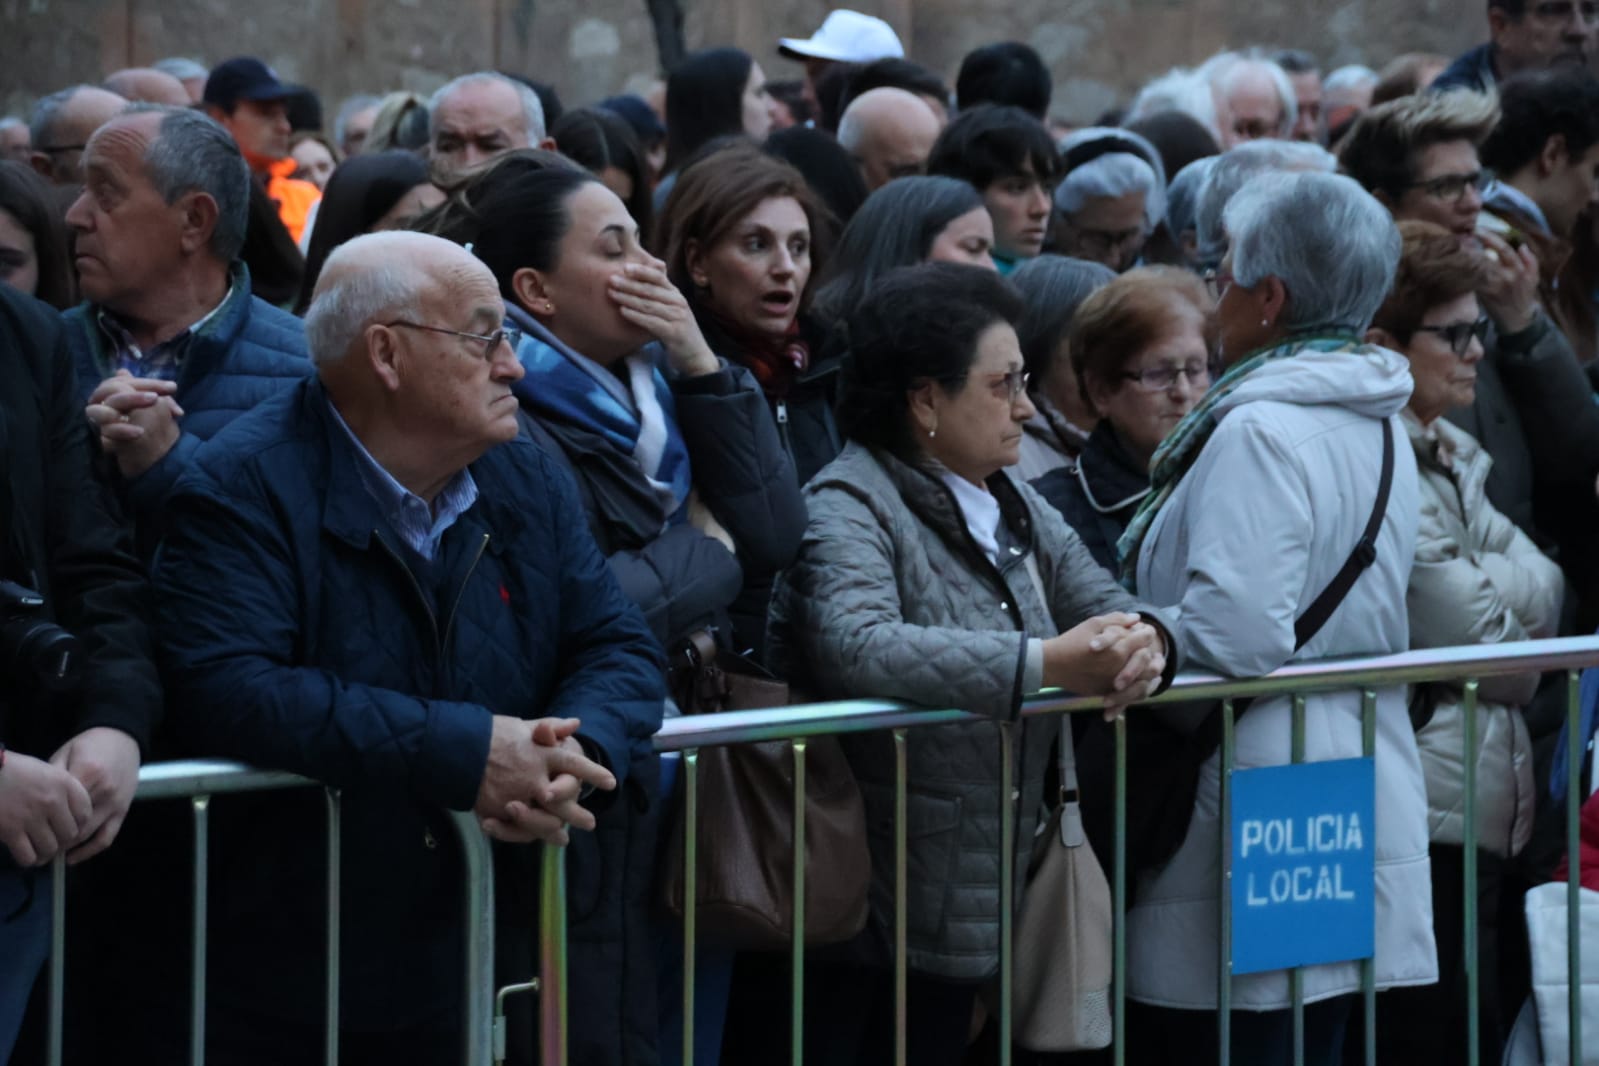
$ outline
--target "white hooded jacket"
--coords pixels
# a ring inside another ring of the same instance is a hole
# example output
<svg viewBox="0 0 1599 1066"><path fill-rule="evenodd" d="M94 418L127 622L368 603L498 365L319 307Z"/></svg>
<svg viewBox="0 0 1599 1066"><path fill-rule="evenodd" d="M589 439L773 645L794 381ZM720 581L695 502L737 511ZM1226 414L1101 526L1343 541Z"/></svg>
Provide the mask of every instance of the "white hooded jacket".
<svg viewBox="0 0 1599 1066"><path fill-rule="evenodd" d="M1407 360L1392 351L1366 346L1336 352L1310 351L1264 364L1217 404L1217 427L1149 529L1137 565L1137 589L1150 603L1181 606L1180 646L1195 665L1238 678L1265 674L1291 661L1397 653L1409 648L1406 590L1416 544L1419 501L1416 464L1397 416L1413 390ZM1183 845L1167 864L1145 875L1128 921L1129 995L1142 1002L1177 1008L1214 1009L1218 1000L1219 752L1202 767L1193 819ZM1379 690L1376 717L1376 987L1430 984L1438 978L1431 916L1426 794L1403 686ZM1389 503L1378 538L1376 559L1309 645L1295 653L1295 621L1334 578L1359 540L1375 502L1381 467L1383 418L1392 422L1395 462ZM1305 759L1315 761L1362 756L1361 696L1351 691L1306 696ZM1288 698L1257 701L1237 723L1236 766L1242 769L1290 763L1291 711ZM1234 1008L1267 1011L1291 1006L1286 971L1232 978ZM1359 990L1356 963L1308 967L1303 981L1307 1003Z"/></svg>

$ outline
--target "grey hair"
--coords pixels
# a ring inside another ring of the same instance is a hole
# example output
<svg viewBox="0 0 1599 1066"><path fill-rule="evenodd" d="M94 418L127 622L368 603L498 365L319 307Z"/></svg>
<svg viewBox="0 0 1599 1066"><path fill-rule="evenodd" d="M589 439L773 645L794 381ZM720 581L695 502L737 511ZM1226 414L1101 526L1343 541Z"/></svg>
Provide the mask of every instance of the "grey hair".
<svg viewBox="0 0 1599 1066"><path fill-rule="evenodd" d="M48 144L55 123L61 111L80 91L92 87L85 84L77 84L50 94L38 100L35 104L29 121L30 141L36 147Z"/></svg>
<svg viewBox="0 0 1599 1066"><path fill-rule="evenodd" d="M1069 216L1078 212L1089 198L1106 197L1114 198L1140 192L1144 199L1145 233L1152 232L1165 213L1165 197L1154 171L1147 160L1133 153L1114 152L1097 157L1070 171L1056 188L1054 198L1056 207Z"/></svg>
<svg viewBox="0 0 1599 1066"><path fill-rule="evenodd" d="M342 360L368 326L413 304L417 298L419 277L415 266L402 260L388 261L358 269L341 269L344 260L361 253L350 246L360 241L359 237L336 248L325 261L316 293L305 315L304 326L308 351L314 364L320 366Z"/></svg>
<svg viewBox="0 0 1599 1066"><path fill-rule="evenodd" d="M376 108L381 102L381 98L373 94L359 93L350 96L341 103L334 122L333 139L342 151L345 133L349 121L359 112L368 108Z"/></svg>
<svg viewBox="0 0 1599 1066"><path fill-rule="evenodd" d="M208 248L222 263L231 263L243 248L247 226L251 177L234 137L210 117L193 109L143 103L124 108L122 115L153 113L162 116L158 131L146 149L143 160L148 177L165 203L171 204L187 192L198 191L210 196L218 207L217 219Z"/></svg>
<svg viewBox="0 0 1599 1066"><path fill-rule="evenodd" d="M1337 69L1327 75L1323 82L1323 92L1370 87L1374 87L1380 79L1379 73L1363 65L1349 65Z"/></svg>
<svg viewBox="0 0 1599 1066"><path fill-rule="evenodd" d="M474 85L501 84L509 86L516 92L522 105L529 147L537 147L547 136L543 106L537 95L530 87L507 76L491 71L482 71L457 77L440 88L429 98L427 108L429 121L430 137L436 137L436 112L445 100L456 90Z"/></svg>
<svg viewBox="0 0 1599 1066"><path fill-rule="evenodd" d="M1192 69L1175 68L1145 85L1134 99L1123 121L1130 125L1148 116L1167 111L1175 111L1189 115L1197 121L1219 141L1220 137L1214 97L1208 80Z"/></svg>
<svg viewBox="0 0 1599 1066"><path fill-rule="evenodd" d="M1270 79L1277 93L1282 109L1277 136L1285 138L1291 135L1298 116L1297 99L1290 81L1284 69L1259 50L1252 49L1244 52L1222 52L1210 58L1198 69L1220 100L1225 101L1238 79L1250 73L1263 73Z"/></svg>
<svg viewBox="0 0 1599 1066"><path fill-rule="evenodd" d="M1236 284L1249 289L1268 276L1280 279L1290 295L1282 323L1292 331L1333 330L1364 333L1391 288L1401 254L1402 239L1389 211L1354 180L1341 175L1313 173L1271 173L1255 176L1237 191L1226 207L1225 224L1232 237L1232 274Z"/></svg>
<svg viewBox="0 0 1599 1066"><path fill-rule="evenodd" d="M210 75L207 67L194 59L182 57L172 57L152 64L153 68L174 76L181 81L195 79L206 79Z"/></svg>
<svg viewBox="0 0 1599 1066"><path fill-rule="evenodd" d="M1252 177L1267 171L1314 171L1333 173L1337 167L1337 158L1321 147L1310 143L1279 140L1260 140L1239 145L1218 157L1199 193L1196 224L1200 260L1204 265L1215 266L1226 252L1228 238L1222 213L1229 200Z"/></svg>
<svg viewBox="0 0 1599 1066"><path fill-rule="evenodd" d="M1008 279L1026 301L1022 317L1015 326L1027 370L1032 375L1031 388L1035 392L1043 388L1054 368L1057 353L1078 308L1090 295L1116 278L1116 272L1101 264L1052 254L1044 254L1025 261Z"/></svg>

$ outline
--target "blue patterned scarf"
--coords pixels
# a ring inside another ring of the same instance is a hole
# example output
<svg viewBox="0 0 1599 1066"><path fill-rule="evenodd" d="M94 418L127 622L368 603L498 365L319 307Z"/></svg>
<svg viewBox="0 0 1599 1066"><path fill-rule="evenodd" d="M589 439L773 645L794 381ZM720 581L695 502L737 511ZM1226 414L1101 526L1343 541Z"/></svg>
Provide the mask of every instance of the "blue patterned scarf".
<svg viewBox="0 0 1599 1066"><path fill-rule="evenodd" d="M664 525L682 520L692 483L689 455L676 421L675 402L665 378L651 359L649 347L625 359L625 378L593 362L563 343L533 318L512 307L510 319L525 331L517 353L526 373L512 388L521 403L536 417L572 425L599 436L620 453L632 459L656 491Z"/></svg>

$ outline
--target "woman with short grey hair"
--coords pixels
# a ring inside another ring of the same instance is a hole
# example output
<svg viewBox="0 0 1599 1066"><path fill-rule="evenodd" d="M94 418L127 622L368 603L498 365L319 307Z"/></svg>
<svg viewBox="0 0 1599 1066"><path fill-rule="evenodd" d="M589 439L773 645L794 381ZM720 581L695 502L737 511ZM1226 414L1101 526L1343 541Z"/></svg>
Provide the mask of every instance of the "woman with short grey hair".
<svg viewBox="0 0 1599 1066"><path fill-rule="evenodd" d="M1316 173L1260 175L1237 191L1224 216L1232 247L1219 272L1218 328L1223 375L1152 457L1150 493L1120 543L1124 573L1140 596L1156 604L1180 606L1179 645L1203 667L1234 678L1264 675L1292 661L1396 653L1410 647L1405 600L1417 536L1419 497L1415 459L1398 420L1414 386L1405 358L1361 339L1395 277L1401 241L1387 210L1349 178ZM1217 1061L1218 923L1221 759L1214 752L1200 765L1187 834L1166 854L1150 854L1128 920L1128 992L1140 1017L1127 1030L1141 1042L1130 1062ZM1402 685L1377 691L1375 718L1375 883L1359 888L1375 897L1375 978L1378 989L1433 983L1438 976L1431 920L1426 803L1421 766ZM1293 1061L1291 1000L1287 970L1231 978L1233 1060L1266 1066ZM1340 1063L1345 1029L1361 986L1359 967L1353 962L1310 966L1303 971L1306 1062L1316 1066ZM1361 757L1364 753L1360 692L1307 695L1302 757L1310 762ZM1237 721L1234 750L1239 770L1290 763L1292 706L1282 697L1258 700ZM1157 785L1129 779L1129 795Z"/></svg>

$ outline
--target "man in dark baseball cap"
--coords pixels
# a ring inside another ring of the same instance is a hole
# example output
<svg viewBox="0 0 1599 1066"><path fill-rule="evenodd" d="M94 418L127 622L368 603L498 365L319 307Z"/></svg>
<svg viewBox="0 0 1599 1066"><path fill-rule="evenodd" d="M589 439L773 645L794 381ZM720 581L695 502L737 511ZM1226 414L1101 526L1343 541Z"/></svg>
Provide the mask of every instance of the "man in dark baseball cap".
<svg viewBox="0 0 1599 1066"><path fill-rule="evenodd" d="M296 242L300 239L313 204L320 200L320 191L313 184L291 178L297 166L289 155L290 124L287 113L287 100L301 91L298 87L282 82L271 68L258 58L245 56L227 59L210 71L201 100L208 114L232 134L252 171L265 185L268 196L277 203L280 219Z"/></svg>

